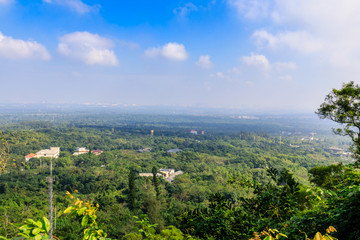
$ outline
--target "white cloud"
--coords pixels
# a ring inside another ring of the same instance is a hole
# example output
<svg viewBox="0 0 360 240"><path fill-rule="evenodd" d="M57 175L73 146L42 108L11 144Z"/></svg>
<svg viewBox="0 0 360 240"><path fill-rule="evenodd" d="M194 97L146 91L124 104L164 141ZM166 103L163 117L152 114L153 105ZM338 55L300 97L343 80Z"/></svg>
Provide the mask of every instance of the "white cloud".
<svg viewBox="0 0 360 240"><path fill-rule="evenodd" d="M210 56L208 55L201 55L196 63L199 66L205 69L209 69L214 65L210 59Z"/></svg>
<svg viewBox="0 0 360 240"><path fill-rule="evenodd" d="M80 0L43 0L43 2L50 4L54 4L67 7L72 10L80 14L83 14L98 10L99 6L100 5L91 6L84 3Z"/></svg>
<svg viewBox="0 0 360 240"><path fill-rule="evenodd" d="M221 72L217 72L215 75L216 77L221 78L225 78L225 75Z"/></svg>
<svg viewBox="0 0 360 240"><path fill-rule="evenodd" d="M3 35L0 31L0 57L11 59L37 59L48 60L50 59L50 55L45 47L35 41L27 41L19 39L14 39L11 37Z"/></svg>
<svg viewBox="0 0 360 240"><path fill-rule="evenodd" d="M268 59L263 55L261 55L253 54L253 53L249 56L244 56L242 57L242 61L246 64L250 66L255 66L260 67L266 69L268 69L270 66Z"/></svg>
<svg viewBox="0 0 360 240"><path fill-rule="evenodd" d="M269 9L271 5L271 1L269 0L228 0L228 4L231 6L235 7L239 14L247 18L254 19L256 19L260 17L265 17L269 15Z"/></svg>
<svg viewBox="0 0 360 240"><path fill-rule="evenodd" d="M229 73L237 75L241 74L241 72L239 68L235 67L234 67L230 69L229 68L228 73Z"/></svg>
<svg viewBox="0 0 360 240"><path fill-rule="evenodd" d="M280 76L279 79L285 81L292 81L293 79L294 78L290 75L283 75L285 76Z"/></svg>
<svg viewBox="0 0 360 240"><path fill-rule="evenodd" d="M256 44L260 47L267 47L273 49L278 49L282 47L287 47L294 50L305 53L315 52L321 50L323 44L318 40L305 31L283 32L278 33L274 35L264 30L259 30L254 32L252 36L255 40Z"/></svg>
<svg viewBox="0 0 360 240"><path fill-rule="evenodd" d="M296 70L297 68L297 64L293 62L277 62L273 64L274 68L278 71L291 70Z"/></svg>
<svg viewBox="0 0 360 240"><path fill-rule="evenodd" d="M0 0L0 4L4 4L5 5L9 4L13 2L13 0Z"/></svg>
<svg viewBox="0 0 360 240"><path fill-rule="evenodd" d="M317 0L315 5L314 1L308 0L297 1L293 0L274 0L274 7L272 15L273 20L280 24L290 24L308 28L309 30L337 32L345 30L341 28L354 29L353 26L359 24L360 22L358 15L360 8L360 2L356 0L336 1L338 0ZM347 25L350 23L355 25Z"/></svg>
<svg viewBox="0 0 360 240"><path fill-rule="evenodd" d="M89 65L95 65L114 66L118 65L118 60L113 50L110 49L113 47L113 42L106 38L102 37L97 34L92 34L88 32L76 32L62 36L58 45L58 49L59 53L67 57L78 60L82 61Z"/></svg>
<svg viewBox="0 0 360 240"><path fill-rule="evenodd" d="M172 60L183 61L187 59L188 55L183 44L173 43L175 42L170 42L161 47L147 49L145 52L145 56L151 58L163 57Z"/></svg>
<svg viewBox="0 0 360 240"><path fill-rule="evenodd" d="M273 19L277 24L287 26L289 25L304 29L310 32L324 45L321 54L321 58L329 62L334 65L341 66L353 66L357 68L360 64L360 29L356 26L360 26L359 10L360 12L360 1L354 0L339 1L335 0L317 0L315 5L314 1L308 0L297 1L291 0L276 0L276 6Z"/></svg>
<svg viewBox="0 0 360 240"><path fill-rule="evenodd" d="M234 81L233 80L231 76L223 73L224 72L217 72L215 73L209 74L209 77L214 78L220 79L230 82Z"/></svg>
<svg viewBox="0 0 360 240"><path fill-rule="evenodd" d="M254 31L253 38L258 46L272 49L277 51L291 49L299 52L303 54L317 54L317 61L320 61L338 66L352 66L357 68L360 64L360 29L355 26L360 26L359 10L360 12L360 1L356 0L348 0L344 1L332 0L317 0L315 4L313 0L227 0L228 4L240 13L238 14L249 19L258 20L262 18L267 18L266 26L270 28L263 30Z"/></svg>
<svg viewBox="0 0 360 240"><path fill-rule="evenodd" d="M173 10L174 13L182 17L184 17L188 15L189 13L193 11L197 11L198 9L193 3L189 2L190 3L187 3L183 6L177 8Z"/></svg>
<svg viewBox="0 0 360 240"><path fill-rule="evenodd" d="M296 63L291 61L287 62L279 62L271 63L266 57L266 56L259 54L255 54L253 53L249 56L244 56L243 55L242 60L246 65L255 67L266 71L262 73L267 73L267 77L269 77L274 73L286 74L290 71L293 71L297 69L297 65Z"/></svg>

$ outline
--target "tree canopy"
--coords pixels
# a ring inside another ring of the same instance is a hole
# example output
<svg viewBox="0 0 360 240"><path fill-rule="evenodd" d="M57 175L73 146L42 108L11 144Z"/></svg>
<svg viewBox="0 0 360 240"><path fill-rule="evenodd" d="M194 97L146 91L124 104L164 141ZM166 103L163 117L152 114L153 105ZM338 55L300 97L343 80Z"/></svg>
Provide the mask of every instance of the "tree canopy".
<svg viewBox="0 0 360 240"><path fill-rule="evenodd" d="M321 104L319 109L315 112L323 119L329 119L333 121L342 124L340 128L333 129L334 133L340 135L345 136L349 136L352 140L353 143L351 149L355 156L359 162L360 156L360 86L351 81L351 82L343 84L342 88L338 90L334 89L326 96L325 101Z"/></svg>

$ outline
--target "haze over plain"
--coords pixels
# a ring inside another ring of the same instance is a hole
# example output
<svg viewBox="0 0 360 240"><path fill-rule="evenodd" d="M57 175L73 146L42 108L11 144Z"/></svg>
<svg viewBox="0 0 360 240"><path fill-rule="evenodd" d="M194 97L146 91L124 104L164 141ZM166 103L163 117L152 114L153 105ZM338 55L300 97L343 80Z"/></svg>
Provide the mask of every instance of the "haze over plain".
<svg viewBox="0 0 360 240"><path fill-rule="evenodd" d="M357 81L359 74L360 37L359 22L360 2L353 0L338 1L332 0L309 1L279 0L146 1L46 0L31 1L19 0L0 0L0 79L2 87L0 103L71 103L185 106L279 110L284 109L312 112L317 108L331 88L339 88L342 82Z"/></svg>

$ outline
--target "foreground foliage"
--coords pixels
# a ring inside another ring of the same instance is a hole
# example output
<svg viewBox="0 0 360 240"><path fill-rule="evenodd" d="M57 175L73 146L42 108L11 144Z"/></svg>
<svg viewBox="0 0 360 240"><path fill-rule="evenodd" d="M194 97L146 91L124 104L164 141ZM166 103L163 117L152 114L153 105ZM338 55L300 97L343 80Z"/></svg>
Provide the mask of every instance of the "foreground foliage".
<svg viewBox="0 0 360 240"><path fill-rule="evenodd" d="M25 124L25 129L8 129L2 133L11 148L5 171L0 176L0 234L9 239L15 239L20 231L16 224L23 223L30 224L27 219L39 219L48 215L47 194L48 159L32 159L25 163L22 156L50 146L61 146L61 157L54 160L54 204L56 208L54 235L60 239L192 239L248 239L253 237L254 232L262 233L266 228L270 235L258 237L280 238L284 233L289 239L304 239L304 232L309 236L313 236L322 229L333 226L339 231L331 236L357 240L360 234L354 226L359 224L359 175L355 166L329 164L348 160L327 150L334 143L330 137L323 140L300 140L295 136L279 138L265 133L233 132L233 125L225 125L227 133L206 131L207 135L194 135L187 133L182 125L175 127L164 123L154 131L160 135L149 136L150 127L145 124L134 127L107 126L94 122L78 125L59 126L39 123ZM184 171L170 183L155 174L159 168L172 168ZM92 154L72 155L72 151L78 146L86 146L90 149L101 149L105 152L98 156ZM37 237L33 233L45 238L46 230L33 230L39 225L33 224L23 237ZM153 173L152 177L140 179L139 172ZM182 152L170 153L166 151L178 147ZM146 147L152 148L151 152L137 152ZM75 198L72 194L64 195L79 189ZM268 231L277 229L280 233ZM308 169L310 177L308 182Z"/></svg>

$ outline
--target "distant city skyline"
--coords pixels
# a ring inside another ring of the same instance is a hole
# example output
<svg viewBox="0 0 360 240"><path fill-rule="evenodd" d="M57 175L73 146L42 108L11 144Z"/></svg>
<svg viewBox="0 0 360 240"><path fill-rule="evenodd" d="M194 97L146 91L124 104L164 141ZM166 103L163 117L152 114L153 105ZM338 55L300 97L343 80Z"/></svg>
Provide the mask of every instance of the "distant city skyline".
<svg viewBox="0 0 360 240"><path fill-rule="evenodd" d="M232 0L154 1L38 0L0 0L0 77L1 85L0 104L23 103L115 104L145 106L170 106L267 110L292 110L296 112L314 112L332 88L339 88L343 82L354 81L359 83L360 63L360 31L357 27L360 23L360 2L353 0L338 1L332 0Z"/></svg>

